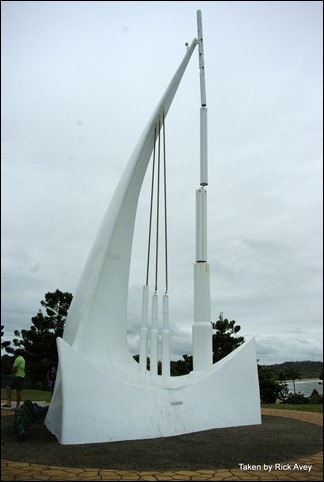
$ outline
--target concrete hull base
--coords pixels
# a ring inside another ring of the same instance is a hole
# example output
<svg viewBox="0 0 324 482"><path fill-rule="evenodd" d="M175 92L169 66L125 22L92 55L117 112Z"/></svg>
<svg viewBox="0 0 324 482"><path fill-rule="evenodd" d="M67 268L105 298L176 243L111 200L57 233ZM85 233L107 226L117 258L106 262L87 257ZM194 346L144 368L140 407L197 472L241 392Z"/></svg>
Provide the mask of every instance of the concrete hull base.
<svg viewBox="0 0 324 482"><path fill-rule="evenodd" d="M44 423L61 444L81 444L164 437L171 436L217 428L261 424L261 414L259 389L254 339L244 344L208 370L192 372L187 376L165 378L146 375L136 377L120 373L117 369L109 374L92 366L86 361L68 344L63 339L58 339L60 366L64 366L64 371L60 369L52 400Z"/></svg>

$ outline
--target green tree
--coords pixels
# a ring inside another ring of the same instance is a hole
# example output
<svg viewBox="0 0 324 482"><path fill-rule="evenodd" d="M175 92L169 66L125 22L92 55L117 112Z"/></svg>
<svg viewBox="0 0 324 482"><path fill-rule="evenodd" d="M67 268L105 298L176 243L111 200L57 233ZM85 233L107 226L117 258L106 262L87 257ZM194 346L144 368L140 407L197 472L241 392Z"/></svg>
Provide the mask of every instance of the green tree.
<svg viewBox="0 0 324 482"><path fill-rule="evenodd" d="M285 380L290 380L293 382L294 398L296 397L296 393L295 382L297 379L301 380L301 374L298 370L291 366L290 366L285 370L284 374Z"/></svg>
<svg viewBox="0 0 324 482"><path fill-rule="evenodd" d="M213 362L214 363L222 359L234 350L244 342L244 336L236 336L241 328L239 325L235 326L235 320L230 321L223 318L223 313L220 313L218 321L212 324L213 333L212 338ZM178 360L171 363L171 375L174 376L184 375L190 373L193 369L193 359L192 355L183 355L183 360Z"/></svg>
<svg viewBox="0 0 324 482"><path fill-rule="evenodd" d="M1 325L1 349L4 349L9 346L11 342L9 341L2 341L2 338L4 334L3 328L4 330L4 325Z"/></svg>
<svg viewBox="0 0 324 482"><path fill-rule="evenodd" d="M230 321L223 318L223 314L221 311L218 321L212 324L213 332L213 338L212 342L213 346L213 361L214 363L220 360L226 356L238 347L244 342L244 337L235 335L240 331L241 327L238 325L235 326L236 321L234 320Z"/></svg>
<svg viewBox="0 0 324 482"><path fill-rule="evenodd" d="M13 357L6 354L2 356L1 357L1 377L12 376L12 373Z"/></svg>
<svg viewBox="0 0 324 482"><path fill-rule="evenodd" d="M158 364L158 375L161 375L162 373L162 363L159 359L157 366ZM140 355L138 354L134 354L136 355L133 355L134 360L138 363L140 363ZM150 358L151 357L147 356L147 361L146 368L149 372L150 370Z"/></svg>
<svg viewBox="0 0 324 482"><path fill-rule="evenodd" d="M258 365L258 374L259 380L260 396L261 402L266 403L275 403L278 398L282 401L285 401L288 396L288 390L286 382L276 380L273 372L269 366L262 365Z"/></svg>
<svg viewBox="0 0 324 482"><path fill-rule="evenodd" d="M14 333L17 338L13 339L13 347L5 347L6 352L16 355L20 354L26 359L27 365L27 375L31 377L34 383L39 382L45 384L47 366L51 360L57 360L57 356L56 337L62 337L68 311L73 297L71 293L58 291L58 289L54 292L49 292L45 294L45 299L40 302L42 307L35 316L31 318L32 324L29 330L22 329L20 333L17 329Z"/></svg>
<svg viewBox="0 0 324 482"><path fill-rule="evenodd" d="M176 361L171 361L171 376L179 376L189 374L193 369L193 356L191 355L185 355L187 354L183 355L183 360L180 359Z"/></svg>

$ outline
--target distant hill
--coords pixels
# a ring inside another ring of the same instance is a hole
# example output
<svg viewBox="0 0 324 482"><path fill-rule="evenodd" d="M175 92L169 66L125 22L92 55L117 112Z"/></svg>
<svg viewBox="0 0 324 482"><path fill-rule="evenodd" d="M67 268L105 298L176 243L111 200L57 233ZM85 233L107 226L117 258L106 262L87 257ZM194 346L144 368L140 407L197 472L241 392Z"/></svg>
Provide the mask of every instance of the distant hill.
<svg viewBox="0 0 324 482"><path fill-rule="evenodd" d="M279 374L284 372L290 367L291 367L298 371L301 375L301 379L306 379L323 378L323 362L315 361L297 361L295 362L289 361L279 364L267 365L273 372L277 379L279 376Z"/></svg>

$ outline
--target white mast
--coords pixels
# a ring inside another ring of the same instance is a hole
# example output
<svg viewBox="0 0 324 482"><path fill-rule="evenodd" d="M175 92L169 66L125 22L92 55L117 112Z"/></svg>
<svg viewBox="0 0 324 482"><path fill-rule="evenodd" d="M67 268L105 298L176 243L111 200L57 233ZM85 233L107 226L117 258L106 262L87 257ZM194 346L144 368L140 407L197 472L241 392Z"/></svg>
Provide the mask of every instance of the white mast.
<svg viewBox="0 0 324 482"><path fill-rule="evenodd" d="M206 369L212 365L212 329L210 311L210 268L207 262L207 192L205 188L208 184L207 153L207 108L205 78L204 56L202 26L202 18L201 11L197 10L197 16L198 38L200 81L201 104L200 113L200 187L196 192L196 261L194 267L194 313L193 336L193 370L202 370Z"/></svg>

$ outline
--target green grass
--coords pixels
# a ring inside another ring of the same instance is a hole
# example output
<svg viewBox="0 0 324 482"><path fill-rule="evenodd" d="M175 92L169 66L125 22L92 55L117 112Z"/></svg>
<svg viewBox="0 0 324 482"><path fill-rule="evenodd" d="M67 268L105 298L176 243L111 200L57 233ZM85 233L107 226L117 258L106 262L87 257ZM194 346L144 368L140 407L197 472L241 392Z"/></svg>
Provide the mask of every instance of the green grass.
<svg viewBox="0 0 324 482"><path fill-rule="evenodd" d="M260 408L268 408L282 410L294 410L305 411L310 412L323 413L323 404L280 404L272 403L274 404L266 403L262 403Z"/></svg>
<svg viewBox="0 0 324 482"><path fill-rule="evenodd" d="M22 403L26 400L37 401L44 401L49 402L51 399L51 393L50 391L46 391L29 389L23 389L22 394ZM6 400L6 389L4 388L5 389L1 389L1 400ZM12 401L16 401L16 395L15 391L12 391Z"/></svg>

